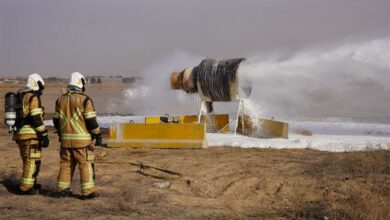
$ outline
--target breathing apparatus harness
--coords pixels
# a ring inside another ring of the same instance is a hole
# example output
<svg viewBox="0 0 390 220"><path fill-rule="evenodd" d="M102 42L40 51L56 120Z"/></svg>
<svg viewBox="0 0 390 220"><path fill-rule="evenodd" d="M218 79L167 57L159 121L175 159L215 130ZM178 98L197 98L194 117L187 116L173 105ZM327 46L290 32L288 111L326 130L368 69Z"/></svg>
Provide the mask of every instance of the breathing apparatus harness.
<svg viewBox="0 0 390 220"><path fill-rule="evenodd" d="M38 82L40 90L34 91L28 88L24 88L18 91L17 93L9 92L5 95L5 106L4 104L5 112L5 123L9 128L9 133L18 133L21 128L25 125L29 125L31 120L30 117L24 117L22 100L27 93L31 92L34 94L29 98L28 103L30 103L36 97L40 97L42 95L42 91L44 87L41 82ZM37 104L42 107L41 103L40 98L38 98L39 103Z"/></svg>

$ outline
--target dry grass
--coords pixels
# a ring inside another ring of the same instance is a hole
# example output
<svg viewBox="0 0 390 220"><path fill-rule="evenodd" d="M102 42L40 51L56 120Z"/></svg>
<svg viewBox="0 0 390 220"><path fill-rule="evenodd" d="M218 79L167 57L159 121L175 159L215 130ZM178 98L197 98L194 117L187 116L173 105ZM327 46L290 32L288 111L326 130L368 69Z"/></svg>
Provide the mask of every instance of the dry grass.
<svg viewBox="0 0 390 220"><path fill-rule="evenodd" d="M311 164L305 167L305 174L313 177L317 184L321 185L323 197L317 200L323 204L328 204L345 215L343 218L358 219L390 219L390 210L386 207L390 207L390 151L373 151L371 152L362 152L335 154L329 153L317 163Z"/></svg>
<svg viewBox="0 0 390 220"><path fill-rule="evenodd" d="M110 149L98 148L95 155L107 155L103 158L98 156L96 175L97 189L103 197L93 201L84 202L74 198L59 200L44 196L23 197L14 195L12 189L17 185L20 174L20 162L17 148L7 141L4 132L0 137L2 143L0 147L4 159L0 164L1 168L0 179L0 206L5 218L26 218L27 211L35 218L70 219L76 212L80 218L98 218L107 219L142 218L150 219L163 218L197 219L317 219L389 219L389 191L390 181L389 165L390 151L382 151L343 153L329 153L307 150L240 149L232 148L212 148L201 150L152 150ZM160 189L152 185L159 180L137 174L137 168L129 165L129 161L137 161L182 173L185 177L171 181L171 187ZM52 146L44 151L43 165L40 180L46 191L54 190L58 168L58 145L52 135ZM72 185L74 193L79 194L78 173L76 172Z"/></svg>

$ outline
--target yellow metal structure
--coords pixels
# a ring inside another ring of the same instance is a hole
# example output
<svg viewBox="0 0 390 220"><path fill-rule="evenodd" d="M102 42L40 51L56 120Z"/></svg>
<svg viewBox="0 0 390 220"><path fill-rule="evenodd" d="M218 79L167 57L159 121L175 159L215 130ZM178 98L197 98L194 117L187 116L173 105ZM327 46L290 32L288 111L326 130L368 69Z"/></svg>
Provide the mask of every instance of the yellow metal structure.
<svg viewBox="0 0 390 220"><path fill-rule="evenodd" d="M178 124L174 123L162 124L136 124L119 124L111 126L109 134L108 147L117 148L203 148L207 147L206 129L204 124L192 123L182 123Z"/></svg>
<svg viewBox="0 0 390 220"><path fill-rule="evenodd" d="M240 115L238 125L237 132L242 134L244 135L263 138L281 138L288 139L288 123L273 120L265 119L252 120L249 116L247 116L241 117Z"/></svg>
<svg viewBox="0 0 390 220"><path fill-rule="evenodd" d="M226 133L230 132L229 125L229 115L227 114L219 114L215 115L202 115L201 119L201 123L206 124L206 131L210 133ZM170 118L174 121L178 122L179 123L197 123L198 119L198 116L192 115L184 115L180 116L171 116ZM162 117L158 116L153 116L149 117L145 117L145 123L148 124L156 124L165 123L160 119L164 117ZM165 117L169 117L170 116L165 116Z"/></svg>

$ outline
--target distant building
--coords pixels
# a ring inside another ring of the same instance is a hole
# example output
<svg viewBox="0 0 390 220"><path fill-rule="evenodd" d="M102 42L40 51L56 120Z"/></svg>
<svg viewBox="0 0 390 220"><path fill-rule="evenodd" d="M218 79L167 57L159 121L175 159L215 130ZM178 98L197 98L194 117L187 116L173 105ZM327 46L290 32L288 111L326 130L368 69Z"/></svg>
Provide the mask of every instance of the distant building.
<svg viewBox="0 0 390 220"><path fill-rule="evenodd" d="M122 78L122 82L125 84L131 84L137 82L135 81L142 79L139 77L124 77L126 78Z"/></svg>
<svg viewBox="0 0 390 220"><path fill-rule="evenodd" d="M100 83L109 84L119 84L117 83L121 84L124 82L122 82L122 78L98 78L101 80Z"/></svg>
<svg viewBox="0 0 390 220"><path fill-rule="evenodd" d="M102 84L100 83L107 84L131 84L135 82L139 79L141 78L137 77L131 77L113 76L108 77L96 76L90 76L86 77L86 79L89 84Z"/></svg>
<svg viewBox="0 0 390 220"><path fill-rule="evenodd" d="M65 83L69 80L66 78L53 77L49 77L44 79L46 82L57 83Z"/></svg>

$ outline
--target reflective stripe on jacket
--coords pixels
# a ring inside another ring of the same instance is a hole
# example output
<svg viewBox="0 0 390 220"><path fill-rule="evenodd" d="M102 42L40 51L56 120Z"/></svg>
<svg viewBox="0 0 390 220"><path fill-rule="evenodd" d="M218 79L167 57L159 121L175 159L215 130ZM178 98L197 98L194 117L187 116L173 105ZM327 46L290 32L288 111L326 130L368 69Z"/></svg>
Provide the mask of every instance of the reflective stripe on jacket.
<svg viewBox="0 0 390 220"><path fill-rule="evenodd" d="M27 92L23 94L22 99L23 119L25 123L23 127L19 131L14 134L14 140L18 140L37 139L38 137L38 133L41 135L47 135L47 131L45 126L43 122L43 115L44 113L42 105L41 106L40 96L32 94L34 92ZM33 119L34 121L36 123L33 123Z"/></svg>
<svg viewBox="0 0 390 220"><path fill-rule="evenodd" d="M53 120L57 130L60 134L61 140L61 147L66 148L82 148L87 146L92 143L92 134L100 134L100 128L98 127L92 130L88 130L88 120L96 120L96 113L93 104L92 100L87 96L82 93L68 91L68 93L64 94L57 100L56 105L56 110L53 116Z"/></svg>

